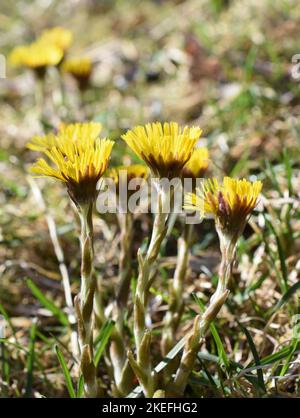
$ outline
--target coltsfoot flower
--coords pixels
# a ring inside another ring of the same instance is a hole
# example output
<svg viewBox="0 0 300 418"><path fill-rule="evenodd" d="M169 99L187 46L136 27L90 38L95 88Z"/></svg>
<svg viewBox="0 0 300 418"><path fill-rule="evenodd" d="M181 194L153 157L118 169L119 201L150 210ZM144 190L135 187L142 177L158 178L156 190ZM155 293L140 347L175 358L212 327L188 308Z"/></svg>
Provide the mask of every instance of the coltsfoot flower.
<svg viewBox="0 0 300 418"><path fill-rule="evenodd" d="M190 158L194 150L194 148L202 132L199 127L186 127L182 128L175 122L166 123L162 124L157 122L147 124L144 126L137 126L132 130L130 130L122 137L128 145L140 158L144 160L151 170L154 177L163 178L173 178L181 176L183 168Z"/></svg>
<svg viewBox="0 0 300 418"><path fill-rule="evenodd" d="M75 79L77 81L80 88L85 88L87 85L91 76L92 70L92 61L88 58L70 58L65 61L62 66L62 70L67 73L71 74Z"/></svg>
<svg viewBox="0 0 300 418"><path fill-rule="evenodd" d="M207 148L205 147L201 147L196 149L195 149L191 156L189 160L183 168L182 174L183 178L200 179L201 177L202 179L205 174L208 168L209 164L209 153Z"/></svg>
<svg viewBox="0 0 300 418"><path fill-rule="evenodd" d="M62 143L59 139L62 135L68 137L72 141L76 141L77 137L84 138L88 138L88 140L97 138L101 132L103 126L99 123L93 122L89 122L86 123L61 124L58 130L57 134L52 132L44 136L34 136L31 140L26 147L34 151L44 152L46 149L50 149L54 146L60 147Z"/></svg>
<svg viewBox="0 0 300 418"><path fill-rule="evenodd" d="M149 170L147 166L139 164L128 166L120 166L114 167L108 170L107 175L113 182L115 186L113 192L118 199L117 206L120 212L127 211L130 213L130 208L128 208L129 199L133 194L144 187L147 183L147 179L149 175Z"/></svg>
<svg viewBox="0 0 300 418"><path fill-rule="evenodd" d="M84 123L82 124L72 124L62 126L56 135L52 134L42 137L36 137L27 145L31 149L43 152L51 162L50 164L43 158L39 158L35 164L31 167L30 171L38 177L52 177L64 182L66 185L70 196L75 203L80 205L94 201L97 195L97 183L104 173L106 171L110 155L114 142L108 139L100 139L98 135L101 129L101 125L94 123Z"/></svg>
<svg viewBox="0 0 300 418"><path fill-rule="evenodd" d="M47 44L39 42L36 42L29 45L25 45L16 47L10 54L9 59L12 65L17 66L21 66L29 68L38 72L42 75L45 70L48 66L54 66L58 64L62 60L63 56L63 50L60 48L52 44Z"/></svg>
<svg viewBox="0 0 300 418"><path fill-rule="evenodd" d="M108 177L112 178L116 185L116 189L117 193L122 186L127 187L131 180L136 179L142 179L146 180L149 174L149 170L147 166L140 164L135 164L130 166L119 166L111 168L108 172Z"/></svg>
<svg viewBox="0 0 300 418"><path fill-rule="evenodd" d="M249 182L245 179L239 180L228 177L224 177L223 182L220 184L216 178L205 180L201 187L196 189L196 193L190 193L185 196L185 209L196 210L200 212L200 216L203 217L210 215L214 217L216 224L217 230L227 237L238 237L243 231L249 216L257 204L259 195L262 188L262 181Z"/></svg>
<svg viewBox="0 0 300 418"><path fill-rule="evenodd" d="M64 51L66 51L70 46L73 40L73 35L71 31L65 28L61 27L52 27L54 28L47 29L43 31L38 40L38 41L48 45L52 44L53 45Z"/></svg>

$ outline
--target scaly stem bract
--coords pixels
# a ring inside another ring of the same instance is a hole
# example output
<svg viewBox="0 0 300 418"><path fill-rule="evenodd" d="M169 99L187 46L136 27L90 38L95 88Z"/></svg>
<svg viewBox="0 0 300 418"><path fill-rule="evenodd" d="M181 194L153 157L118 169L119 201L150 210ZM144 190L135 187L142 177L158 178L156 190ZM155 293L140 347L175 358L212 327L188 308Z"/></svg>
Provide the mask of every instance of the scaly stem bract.
<svg viewBox="0 0 300 418"><path fill-rule="evenodd" d="M81 251L82 255L81 268L81 281L80 298L75 300L78 323L79 340L81 355L81 371L83 375L85 383L85 393L87 397L95 397L99 396L99 389L96 376L96 369L93 360L93 302L96 284L93 268L94 251L93 248L93 230L92 217L93 204L80 205L79 214L81 222Z"/></svg>

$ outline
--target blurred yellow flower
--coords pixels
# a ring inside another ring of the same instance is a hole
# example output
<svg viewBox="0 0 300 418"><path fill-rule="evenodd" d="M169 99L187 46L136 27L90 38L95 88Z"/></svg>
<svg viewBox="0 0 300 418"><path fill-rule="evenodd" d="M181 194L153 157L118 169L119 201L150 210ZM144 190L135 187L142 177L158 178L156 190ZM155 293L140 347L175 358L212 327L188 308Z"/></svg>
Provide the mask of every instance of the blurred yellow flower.
<svg viewBox="0 0 300 418"><path fill-rule="evenodd" d="M128 131L122 138L135 153L146 162L155 177L162 177L172 178L180 176L183 168L191 156L195 146L202 132L200 128L196 127L187 127L182 128L175 122L166 123L162 124L157 122L147 124L144 126L138 126L133 129Z"/></svg>
<svg viewBox="0 0 300 418"><path fill-rule="evenodd" d="M195 149L191 157L184 167L183 170L183 177L188 178L202 178L207 170L209 163L209 153L207 148L206 147L203 147Z"/></svg>
<svg viewBox="0 0 300 418"><path fill-rule="evenodd" d="M58 131L58 134L52 133L52 132L44 136L34 136L31 140L26 146L30 149L36 151L44 152L46 149L50 149L54 146L60 147L61 143L59 139L61 136L68 137L72 141L76 141L77 138L83 138L96 139L99 135L102 129L102 125L100 123L92 122L86 122L84 123L61 124Z"/></svg>
<svg viewBox="0 0 300 418"><path fill-rule="evenodd" d="M135 164L128 166L120 166L114 167L108 170L107 174L110 179L111 177L116 185L116 192L119 193L119 188L123 187L127 187L131 180L136 179L141 179L146 181L149 174L149 170L147 166L139 164ZM130 190L128 190L128 191L130 195Z"/></svg>
<svg viewBox="0 0 300 418"><path fill-rule="evenodd" d="M102 129L102 124L98 122L82 122L84 123L80 123L66 124L62 123L59 128L59 131L65 134L71 136L72 140L76 140L78 136L79 137L83 137L88 136L94 138L98 137Z"/></svg>
<svg viewBox="0 0 300 418"><path fill-rule="evenodd" d="M9 57L10 63L15 66L22 66L37 70L40 69L44 69L49 66L54 66L58 64L62 59L63 55L63 51L55 45L36 42L29 45L25 45L14 48Z"/></svg>
<svg viewBox="0 0 300 418"><path fill-rule="evenodd" d="M90 59L82 57L83 58L72 58L68 59L64 62L62 67L63 71L69 73L77 79L87 79L90 77L92 70L92 63Z"/></svg>
<svg viewBox="0 0 300 418"><path fill-rule="evenodd" d="M112 178L117 184L119 181L120 176L121 176L126 173L128 183L131 179L136 178L147 178L149 173L149 171L148 167L141 164L133 164L135 165L125 166L119 166L111 168L108 172L108 176Z"/></svg>
<svg viewBox="0 0 300 418"><path fill-rule="evenodd" d="M73 124L63 126L55 136L49 135L39 140L35 137L32 142L28 144L28 148L41 151L47 156L52 163L51 165L43 158L39 158L35 164L31 167L30 171L40 177L53 177L66 183L68 190L70 196L75 203L80 204L88 203L96 198L97 194L96 186L98 181L106 170L111 152L114 142L108 139L101 139L97 136L101 128L101 124L89 123L82 124Z"/></svg>
<svg viewBox="0 0 300 418"><path fill-rule="evenodd" d="M239 180L225 177L221 185L217 179L209 179L204 181L201 188L197 188L195 193L190 193L185 196L185 209L196 210L200 212L200 216L212 215L215 219L217 228L218 228L227 235L238 234L242 232L250 214L257 204L258 198L262 188L262 181L249 182L245 179Z"/></svg>
<svg viewBox="0 0 300 418"><path fill-rule="evenodd" d="M64 51L66 51L70 46L73 40L73 35L71 31L62 27L55 27L53 28L47 29L43 31L38 40L38 41L47 45L51 44L55 46Z"/></svg>

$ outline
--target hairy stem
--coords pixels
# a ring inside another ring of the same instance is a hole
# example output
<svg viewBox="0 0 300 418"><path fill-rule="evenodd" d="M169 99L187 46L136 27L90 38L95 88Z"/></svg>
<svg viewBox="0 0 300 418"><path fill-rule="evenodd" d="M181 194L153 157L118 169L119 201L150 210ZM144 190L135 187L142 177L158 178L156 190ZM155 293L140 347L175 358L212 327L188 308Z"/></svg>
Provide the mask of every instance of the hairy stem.
<svg viewBox="0 0 300 418"><path fill-rule="evenodd" d="M93 246L93 230L92 217L93 203L80 206L79 212L81 223L81 252L82 256L81 265L81 282L80 297L77 297L75 302L77 315L78 324L79 342L81 354L81 371L83 375L85 383L85 393L87 397L95 397L99 396L99 390L96 377L96 371L93 360L93 303L96 284L93 268L94 251Z"/></svg>
<svg viewBox="0 0 300 418"><path fill-rule="evenodd" d="M158 196L158 206L154 221L150 243L146 254L142 255L141 251L138 252L139 272L137 283L134 306L134 335L136 350L136 360L131 354L128 356L130 364L134 371L139 381L144 393L148 397L152 397L155 391L155 378L152 369L150 357L150 345L151 335L146 329L145 321L147 304L149 292L149 288L151 284L153 268L156 260L158 256L160 247L166 233L166 222L168 214L163 212L164 191L160 189Z"/></svg>
<svg viewBox="0 0 300 418"><path fill-rule="evenodd" d="M120 250L119 269L118 286L116 294L117 300L117 305L121 311L126 308L129 294L130 287L131 273L132 249L133 227L133 215L129 212L127 213L119 213L118 219L120 227Z"/></svg>
<svg viewBox="0 0 300 418"><path fill-rule="evenodd" d="M133 215L129 212L127 213L119 213L118 218L120 229L120 249L119 270L118 285L116 293L116 300L114 308L114 317L116 324L115 329L112 335L112 340L110 348L110 356L113 367L115 386L114 390L117 396L126 396L130 391L132 387L132 371L128 363L126 347L126 336L124 330L124 318L127 305L130 287L131 272L132 252L133 219Z"/></svg>
<svg viewBox="0 0 300 418"><path fill-rule="evenodd" d="M94 271L95 282L94 303L94 308L95 330L99 331L105 322L106 320L104 309L103 294L102 282L102 278L98 273L96 277L96 275Z"/></svg>
<svg viewBox="0 0 300 418"><path fill-rule="evenodd" d="M220 238L220 246L222 258L219 270L219 279L217 288L204 312L201 317L199 314L195 319L192 333L186 342L180 364L174 379L174 385L172 389L173 394L177 396L183 395L191 372L192 372L200 346L201 339L204 338L212 322L216 317L224 304L229 294L229 290L227 289L232 272L235 256L236 240L228 240L218 230Z"/></svg>
<svg viewBox="0 0 300 418"><path fill-rule="evenodd" d="M164 319L164 325L161 348L163 356L164 356L170 351L174 344L175 334L179 325L182 314L184 309L183 292L184 283L186 275L188 264L189 247L192 231L192 225L188 224L184 224L182 233L178 241L178 253L176 266L173 280L171 281L169 289L169 307Z"/></svg>

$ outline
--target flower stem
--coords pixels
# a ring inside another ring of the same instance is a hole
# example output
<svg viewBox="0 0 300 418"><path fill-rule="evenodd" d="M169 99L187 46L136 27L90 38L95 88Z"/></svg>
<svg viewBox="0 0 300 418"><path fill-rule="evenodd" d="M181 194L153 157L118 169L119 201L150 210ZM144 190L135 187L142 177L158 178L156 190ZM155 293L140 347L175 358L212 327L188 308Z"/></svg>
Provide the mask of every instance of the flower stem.
<svg viewBox="0 0 300 418"><path fill-rule="evenodd" d="M154 265L159 253L159 249L167 231L166 226L166 221L169 213L163 213L163 207L164 191L160 189L158 195L158 206L154 221L151 239L146 255L142 255L141 250L138 251L139 273L137 283L134 306L134 335L136 350L136 358L135 360L130 352L128 356L129 361L138 379L146 397L152 397L155 391L155 378L152 369L150 357L150 348L151 334L147 331L145 323L146 311L150 285L152 281L152 274Z"/></svg>
<svg viewBox="0 0 300 418"><path fill-rule="evenodd" d="M75 302L77 315L78 325L79 342L81 354L81 360L80 364L85 383L85 393L87 397L95 397L99 396L99 389L96 377L96 369L93 360L93 302L96 284L93 268L94 251L93 246L93 229L92 216L93 204L91 203L86 205L82 205L79 210L79 214L81 222L81 251L82 255L81 266L81 282L80 297L77 296Z"/></svg>
<svg viewBox="0 0 300 418"><path fill-rule="evenodd" d="M174 385L172 389L173 395L179 396L183 395L188 381L189 376L193 369L200 346L201 339L203 338L225 302L229 294L229 290L227 289L232 272L233 265L235 260L235 256L236 240L227 240L220 233L220 246L222 259L219 270L219 279L217 288L203 314L196 317L194 323L193 330L185 345L181 361L174 380Z"/></svg>
<svg viewBox="0 0 300 418"><path fill-rule="evenodd" d="M121 233L120 240L120 249L119 272L118 285L116 293L116 300L114 308L114 314L116 326L112 336L112 340L110 348L110 356L113 367L115 386L114 391L117 396L126 396L130 391L132 387L132 382L133 378L132 371L129 365L126 353L126 336L124 330L124 318L128 300L130 286L132 253L133 215L129 212L127 213L119 213L118 218Z"/></svg>
<svg viewBox="0 0 300 418"><path fill-rule="evenodd" d="M192 224L184 224L182 233L178 241L178 253L176 266L173 281L171 281L169 291L169 308L165 316L163 334L161 347L163 356L165 356L170 351L174 344L174 337L180 322L181 317L184 309L183 292L183 288L187 270L188 264L189 246L192 233Z"/></svg>
<svg viewBox="0 0 300 418"><path fill-rule="evenodd" d="M94 316L95 322L94 326L96 331L99 332L106 320L105 314L104 312L103 291L102 277L101 277L98 273L96 277L95 271L94 273L96 286L95 288L94 299Z"/></svg>
<svg viewBox="0 0 300 418"><path fill-rule="evenodd" d="M131 275L132 246L133 230L133 217L132 213L128 212L129 213L120 213L118 217L120 228L121 233L120 240L120 252L119 269L119 273L117 293L117 304L120 310L125 308L127 304L129 294Z"/></svg>

